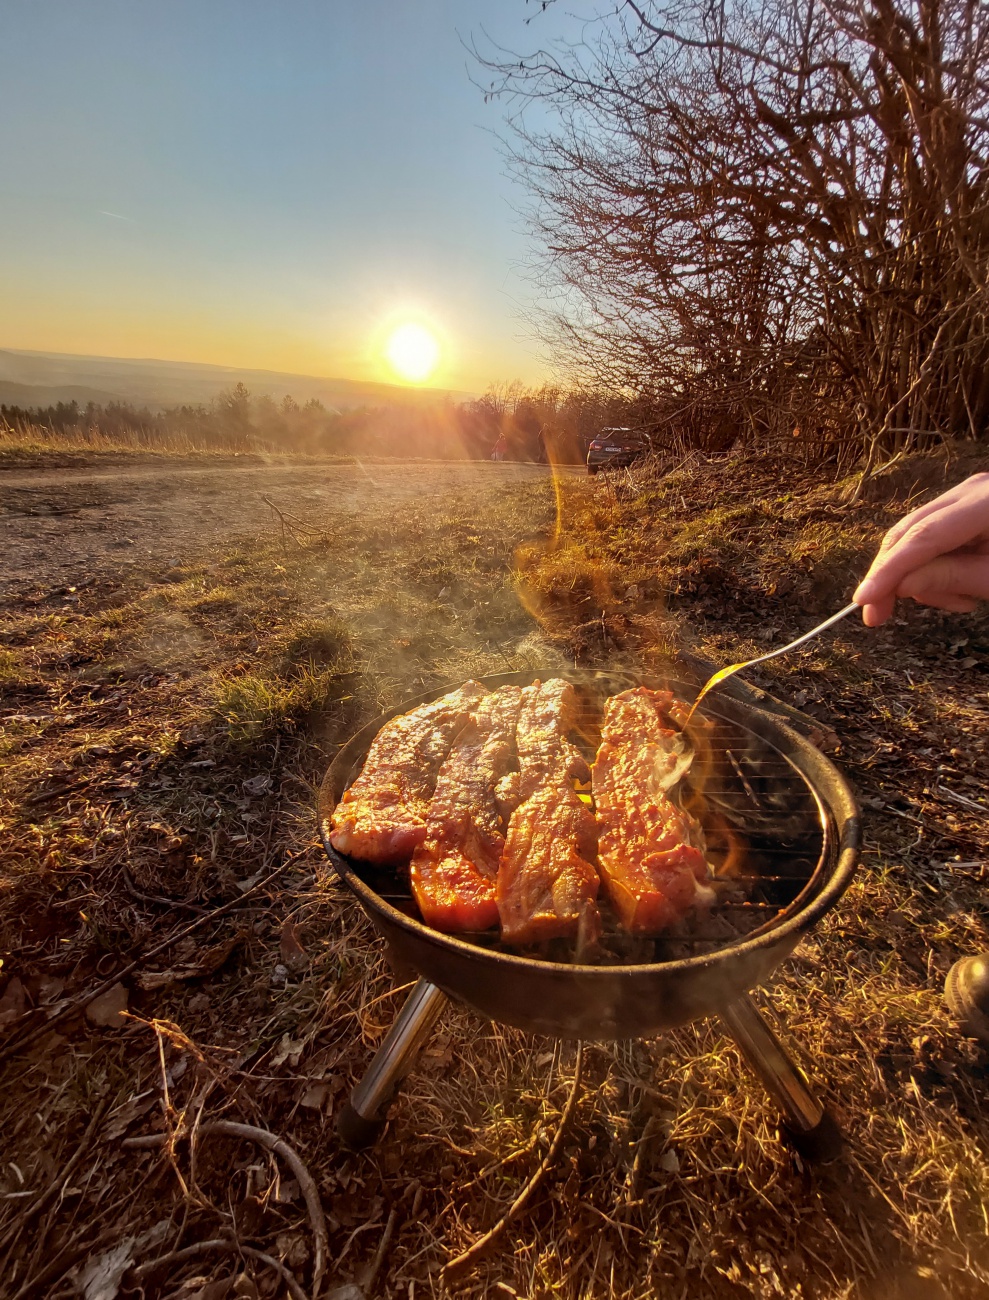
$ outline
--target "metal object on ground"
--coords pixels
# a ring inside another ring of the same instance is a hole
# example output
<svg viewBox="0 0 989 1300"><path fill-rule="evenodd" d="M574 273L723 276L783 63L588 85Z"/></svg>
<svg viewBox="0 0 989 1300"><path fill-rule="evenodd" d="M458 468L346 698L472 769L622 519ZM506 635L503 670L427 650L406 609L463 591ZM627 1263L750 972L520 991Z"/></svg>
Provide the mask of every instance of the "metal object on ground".
<svg viewBox="0 0 989 1300"><path fill-rule="evenodd" d="M721 1010L720 1019L746 1061L783 1115L785 1131L798 1151L809 1158L823 1160L835 1158L843 1147L842 1136L833 1118L813 1092L807 1079L764 1018L750 995L746 994Z"/></svg>
<svg viewBox="0 0 989 1300"><path fill-rule="evenodd" d="M959 1022L964 1032L989 1045L989 954L983 953L962 958L955 962L949 971L945 982L944 999L949 1009Z"/></svg>
<svg viewBox="0 0 989 1300"><path fill-rule="evenodd" d="M399 1085L411 1068L432 1031L448 1000L444 992L421 977L413 989L363 1077L337 1119L337 1130L346 1145L354 1149L361 1149L372 1144L385 1126L387 1108L394 1097Z"/></svg>
<svg viewBox="0 0 989 1300"><path fill-rule="evenodd" d="M340 795L356 774L376 733L387 719L376 719L344 746L326 775L320 795L320 825L328 857L396 955L423 977L347 1108L355 1146L373 1140L382 1125L383 1110L449 996L488 1018L553 1036L591 1040L650 1036L700 1018L718 1015L785 1114L788 1130L796 1138L820 1132L832 1122L746 994L762 982L844 892L855 870L859 838L859 814L845 781L825 757L775 715L723 695L692 736L697 756L684 784L684 804L702 818L716 868L717 905L691 927L622 949L622 935L604 963L577 962L574 951L556 951L552 961L502 949L496 932L452 937L424 925L401 874L344 858L329 843L330 818ZM688 701L697 690L682 682L643 681L623 673L552 672L505 674L483 679L490 688L562 675L573 681L587 709L589 751L595 743L592 720L608 695L638 684L669 688Z"/></svg>

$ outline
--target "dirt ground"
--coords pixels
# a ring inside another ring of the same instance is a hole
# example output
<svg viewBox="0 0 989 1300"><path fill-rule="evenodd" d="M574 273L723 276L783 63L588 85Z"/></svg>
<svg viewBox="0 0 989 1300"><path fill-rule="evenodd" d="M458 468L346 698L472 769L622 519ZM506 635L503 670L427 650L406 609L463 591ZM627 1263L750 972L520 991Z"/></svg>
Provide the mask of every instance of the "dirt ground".
<svg viewBox="0 0 989 1300"><path fill-rule="evenodd" d="M785 1143L776 1110L713 1020L656 1039L575 1045L520 1033L451 1006L406 1083L379 1146L358 1156L341 1149L334 1122L406 991L361 911L330 874L314 831L315 790L334 752L364 722L426 689L488 673L568 665L652 667L679 644L723 664L786 640L841 603L884 527L959 466L920 464L877 501L787 465L716 462L595 479L517 465L121 465L0 473L6 595L0 606L0 1296L199 1300L286 1296L342 1300L520 1297L530 1300L979 1300L989 1293L989 1053L959 1034L940 1001L945 972L959 955L988 948L989 621L906 608L878 635L849 622L753 679L829 729L867 817L860 873L840 902L756 996L837 1116L847 1144L836 1162L812 1167ZM509 1215L489 1252L457 1276L442 1269Z"/></svg>
<svg viewBox="0 0 989 1300"><path fill-rule="evenodd" d="M466 462L322 463L310 461L295 464L241 465L123 465L116 467L0 470L0 544L4 558L0 581L0 595L14 595L44 587L71 586L151 563L186 558L199 547L253 537L270 528L276 515L263 498L267 495L281 510L306 515L311 524L321 517L385 512L398 502L483 492L491 487L545 481L549 472L546 466L509 463Z"/></svg>

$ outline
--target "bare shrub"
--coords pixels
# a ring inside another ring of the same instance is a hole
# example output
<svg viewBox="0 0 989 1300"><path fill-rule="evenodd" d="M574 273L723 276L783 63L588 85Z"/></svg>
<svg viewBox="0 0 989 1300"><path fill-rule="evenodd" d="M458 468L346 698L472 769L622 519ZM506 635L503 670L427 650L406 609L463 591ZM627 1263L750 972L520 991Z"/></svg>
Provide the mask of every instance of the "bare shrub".
<svg viewBox="0 0 989 1300"><path fill-rule="evenodd" d="M545 250L544 284L555 296L542 324L577 375L605 387L650 395L665 414L668 443L711 451L782 444L843 463L903 453L951 437L981 438L989 415L987 160L989 153L986 64L989 10L971 0L746 0L628 3L587 29L585 42L524 58L487 58L492 93L507 97L516 131L512 164L534 196L531 217Z"/></svg>

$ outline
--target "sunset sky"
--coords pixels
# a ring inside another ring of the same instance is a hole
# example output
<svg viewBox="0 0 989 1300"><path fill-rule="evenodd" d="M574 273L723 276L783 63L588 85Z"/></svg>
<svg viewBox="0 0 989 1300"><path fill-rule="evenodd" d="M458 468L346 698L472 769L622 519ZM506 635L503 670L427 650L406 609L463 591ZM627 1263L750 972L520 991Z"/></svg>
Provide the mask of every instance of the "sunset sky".
<svg viewBox="0 0 989 1300"><path fill-rule="evenodd" d="M425 383L480 392L492 381L541 379L546 369L518 314L534 292L518 269L530 249L514 207L525 198L505 177L497 139L504 109L485 102L470 76L481 77L461 41L483 34L520 53L580 29L571 11L511 0L218 0L5 0L0 15L4 68L0 86L0 347L208 362L358 379L396 380L388 346L399 326L417 325L439 344L438 360Z"/></svg>

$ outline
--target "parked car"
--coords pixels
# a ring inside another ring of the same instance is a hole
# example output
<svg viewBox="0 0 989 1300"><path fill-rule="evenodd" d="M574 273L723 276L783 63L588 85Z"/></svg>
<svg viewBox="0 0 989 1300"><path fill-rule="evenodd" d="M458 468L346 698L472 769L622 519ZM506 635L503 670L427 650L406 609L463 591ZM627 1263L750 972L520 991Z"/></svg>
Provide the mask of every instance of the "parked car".
<svg viewBox="0 0 989 1300"><path fill-rule="evenodd" d="M651 447L647 438L627 428L605 428L589 444L586 461L589 474L595 474L601 469L626 467L638 458L648 453Z"/></svg>

